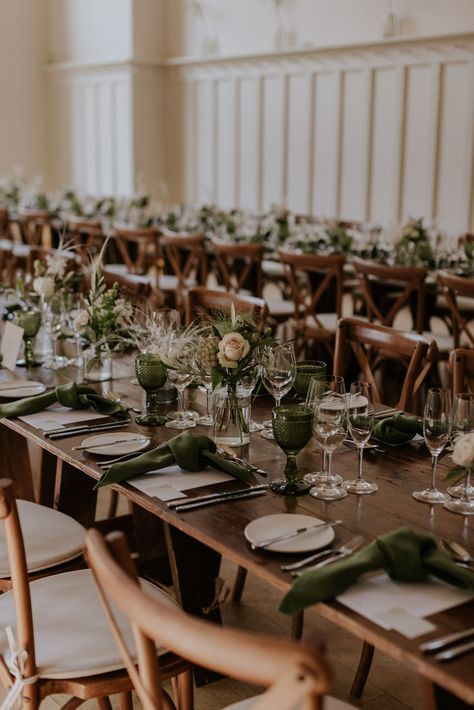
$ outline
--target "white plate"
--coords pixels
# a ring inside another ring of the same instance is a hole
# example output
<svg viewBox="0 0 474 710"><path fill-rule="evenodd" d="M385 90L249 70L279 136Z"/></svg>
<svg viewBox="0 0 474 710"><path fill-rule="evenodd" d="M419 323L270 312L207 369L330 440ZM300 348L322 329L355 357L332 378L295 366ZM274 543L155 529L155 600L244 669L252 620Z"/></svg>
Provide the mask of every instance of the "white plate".
<svg viewBox="0 0 474 710"><path fill-rule="evenodd" d="M118 430L115 432L110 432L89 437L81 442L81 446L87 447L89 453L101 455L118 455L136 452L143 450L150 444L150 438L137 433L127 432L122 432ZM113 442L125 439L133 439L133 441L115 444ZM106 444L110 442L110 446L101 446L95 449L98 445ZM140 440L134 440L139 437Z"/></svg>
<svg viewBox="0 0 474 710"><path fill-rule="evenodd" d="M244 535L249 542L255 544L269 538L294 531L299 528L326 522L315 517L304 515L287 513L289 514L273 514L258 518L247 525L244 531ZM265 550L284 553L308 552L322 548L330 544L336 535L332 527L323 530L313 529L301 534L294 538L268 546Z"/></svg>
<svg viewBox="0 0 474 710"><path fill-rule="evenodd" d="M40 394L46 390L46 386L42 383L34 381L24 380L15 380L10 383L2 382L0 384L0 397L8 399L16 399L28 397Z"/></svg>

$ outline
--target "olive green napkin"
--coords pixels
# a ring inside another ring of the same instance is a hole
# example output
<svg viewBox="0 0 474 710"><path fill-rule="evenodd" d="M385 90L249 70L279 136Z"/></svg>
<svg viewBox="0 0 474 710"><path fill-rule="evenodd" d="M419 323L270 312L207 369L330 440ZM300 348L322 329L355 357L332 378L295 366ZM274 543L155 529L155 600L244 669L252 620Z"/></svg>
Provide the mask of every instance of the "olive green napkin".
<svg viewBox="0 0 474 710"><path fill-rule="evenodd" d="M204 435L192 435L189 431L185 431L154 449L139 456L131 461L114 464L101 477L96 488L128 480L140 475L176 464L186 471L200 471L209 466L225 472L243 481L252 480L252 474L248 469L229 460L216 452L216 444L208 437Z"/></svg>
<svg viewBox="0 0 474 710"><path fill-rule="evenodd" d="M404 527L381 536L361 550L346 558L319 569L309 570L298 578L280 604L280 611L287 614L293 614L311 605L336 597L358 581L359 577L365 573L383 570L394 580L405 582L423 582L430 574L458 587L474 590L474 572L458 566L446 555L440 551L432 538L416 534L411 529Z"/></svg>
<svg viewBox="0 0 474 710"><path fill-rule="evenodd" d="M85 385L79 385L75 381L59 386L50 392L17 400L0 406L0 417L10 418L23 416L36 413L44 410L51 405L57 402L66 407L73 409L82 409L91 408L102 414L109 415L115 415L124 411L123 407L118 403L98 395L92 387Z"/></svg>
<svg viewBox="0 0 474 710"><path fill-rule="evenodd" d="M408 442L417 434L423 435L423 424L422 420L415 416L399 414L389 417L380 421L375 424L373 432L373 436L377 439L385 443L392 444L402 444Z"/></svg>

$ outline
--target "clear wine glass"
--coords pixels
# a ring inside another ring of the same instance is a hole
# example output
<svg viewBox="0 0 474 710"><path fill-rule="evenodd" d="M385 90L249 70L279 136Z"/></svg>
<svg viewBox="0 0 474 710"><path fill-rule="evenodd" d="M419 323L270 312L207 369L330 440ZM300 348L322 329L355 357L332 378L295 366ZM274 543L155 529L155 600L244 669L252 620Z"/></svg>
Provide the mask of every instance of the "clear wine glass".
<svg viewBox="0 0 474 710"><path fill-rule="evenodd" d="M240 378L241 387L250 399L260 377L260 366L258 362L248 364L250 365L245 368L245 371ZM255 421L251 417L251 412L250 410L249 432L255 432L262 431L263 425Z"/></svg>
<svg viewBox="0 0 474 710"><path fill-rule="evenodd" d="M289 392L295 379L296 373L296 359L293 344L288 343L270 345L264 349L262 357L262 379L266 389L275 399L275 406L279 408L282 397ZM262 437L269 439L274 439L274 434L272 429L265 429L261 434ZM272 420L263 423L265 427L272 426Z"/></svg>
<svg viewBox="0 0 474 710"><path fill-rule="evenodd" d="M431 485L424 490L412 492L412 496L418 501L430 504L442 504L449 500L449 496L436 488L436 473L438 457L449 440L451 432L451 392L445 389L431 388L428 392L424 411L423 428L425 443L432 456L432 474Z"/></svg>
<svg viewBox="0 0 474 710"><path fill-rule="evenodd" d="M319 404L323 396L332 392L345 396L345 387L344 380L341 376L329 375L312 378L309 385L305 403L309 407L314 411ZM336 486L342 483L343 479L339 474L330 474L329 476L325 449L319 442L317 437L315 437L317 443L323 451L323 466L321 471L308 473L304 476L304 480L314 486L323 485L328 483L332 486Z"/></svg>
<svg viewBox="0 0 474 710"><path fill-rule="evenodd" d="M168 368L168 379L176 388L178 392L178 408L176 417L166 422L167 427L175 429L187 429L196 426L196 419L189 416L187 412L184 408L184 392L187 386L192 382L193 378L192 368L187 369L187 363L192 362L193 354L193 342L182 342L178 339L171 347L169 351L170 359L176 363L177 369Z"/></svg>
<svg viewBox="0 0 474 710"><path fill-rule="evenodd" d="M44 367L53 370L59 369L65 365L65 358L59 356L57 351L58 349L58 343L63 327L63 321L64 321L62 308L54 309L51 304L48 304L44 311L44 327L53 344L53 348L52 359L44 364Z"/></svg>
<svg viewBox="0 0 474 710"><path fill-rule="evenodd" d="M373 482L364 481L362 473L363 471L363 453L372 433L374 424L374 405L372 387L368 382L357 382L351 384L348 406L348 426L349 432L357 448L358 454L358 473L356 479L342 482L343 487L350 493L361 495L373 493L378 490L378 486Z"/></svg>
<svg viewBox="0 0 474 710"><path fill-rule="evenodd" d="M455 396L452 413L452 428L451 441L455 445L457 439L464 434L470 433L474 431L474 395L470 393L462 393ZM474 488L471 484L470 480L471 476L471 471L470 467L466 467L466 473L463 483L449 487L446 491L457 500L448 500L444 505L445 508L453 512L465 515L474 515Z"/></svg>
<svg viewBox="0 0 474 710"><path fill-rule="evenodd" d="M212 370L200 355L199 349L197 349L194 358L194 365L198 373L200 383L202 384L206 391L206 414L200 417L196 420L197 424L208 427L213 426L214 421L210 409L210 400L213 388L212 383Z"/></svg>
<svg viewBox="0 0 474 710"><path fill-rule="evenodd" d="M313 497L325 500L337 500L346 497L347 493L337 482L337 478L332 476L332 456L334 452L342 443L347 436L347 399L345 394L339 394L332 392L324 394L314 410L313 431L315 439L324 450L324 459L327 464L327 480L311 488L310 493Z"/></svg>

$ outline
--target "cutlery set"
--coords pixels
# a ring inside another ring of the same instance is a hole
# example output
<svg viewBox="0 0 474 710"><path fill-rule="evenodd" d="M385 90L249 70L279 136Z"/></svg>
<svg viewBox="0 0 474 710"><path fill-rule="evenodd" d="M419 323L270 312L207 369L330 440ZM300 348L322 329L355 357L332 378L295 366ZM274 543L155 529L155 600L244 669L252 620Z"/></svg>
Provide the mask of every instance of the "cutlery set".
<svg viewBox="0 0 474 710"><path fill-rule="evenodd" d="M449 634L421 644L419 649L422 653L427 654L435 653L434 659L443 662L454 659L470 651L474 650L474 627L462 631Z"/></svg>
<svg viewBox="0 0 474 710"><path fill-rule="evenodd" d="M250 545L253 550L260 550L265 549L272 545L294 538L310 530L317 529L322 530L339 525L343 522L340 520L335 520L337 521L323 523L319 523L309 526L303 527L291 532L285 533Z"/></svg>
<svg viewBox="0 0 474 710"><path fill-rule="evenodd" d="M361 546L364 540L362 536L358 535L353 537L346 543L337 548L331 548L321 551L294 563L283 565L281 567L282 571L287 571L291 572L292 576L298 576L301 574L300 569L322 558L326 558L309 569L315 569L320 566L324 566L343 557L349 556Z"/></svg>
<svg viewBox="0 0 474 710"><path fill-rule="evenodd" d="M231 491L227 491L199 496L196 497L187 502L183 502L182 498L177 499L167 503L167 507L178 512L189 510L231 500L239 500L243 498L250 498L265 494L269 488L269 484L259 484L259 485Z"/></svg>

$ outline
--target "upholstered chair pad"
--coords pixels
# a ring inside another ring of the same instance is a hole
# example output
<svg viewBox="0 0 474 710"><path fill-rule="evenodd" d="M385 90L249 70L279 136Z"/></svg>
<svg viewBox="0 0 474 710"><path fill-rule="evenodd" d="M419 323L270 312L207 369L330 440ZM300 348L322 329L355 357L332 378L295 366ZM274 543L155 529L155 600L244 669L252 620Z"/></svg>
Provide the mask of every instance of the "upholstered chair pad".
<svg viewBox="0 0 474 710"><path fill-rule="evenodd" d="M33 614L37 668L41 678L62 679L96 675L124 668L122 658L114 639L91 572L85 569L47 577L33 582L30 586ZM0 629L15 625L15 611L12 591L0 596ZM174 602L165 594L144 579L140 583L150 596L174 607ZM124 616L116 611L116 618L129 648L133 649L132 635L129 624Z"/></svg>
<svg viewBox="0 0 474 710"><path fill-rule="evenodd" d="M174 275L170 274L163 274L159 276L159 289L166 291L172 291L177 289L179 284L178 277ZM196 285L196 281L193 277L189 277L185 279L185 287L190 288Z"/></svg>
<svg viewBox="0 0 474 710"><path fill-rule="evenodd" d="M27 501L19 500L17 502L21 527L23 532L29 572L34 572L49 568L76 558L82 554L85 532L85 528L72 518L51 508ZM10 573L3 526L0 526L0 578L10 578Z"/></svg>

